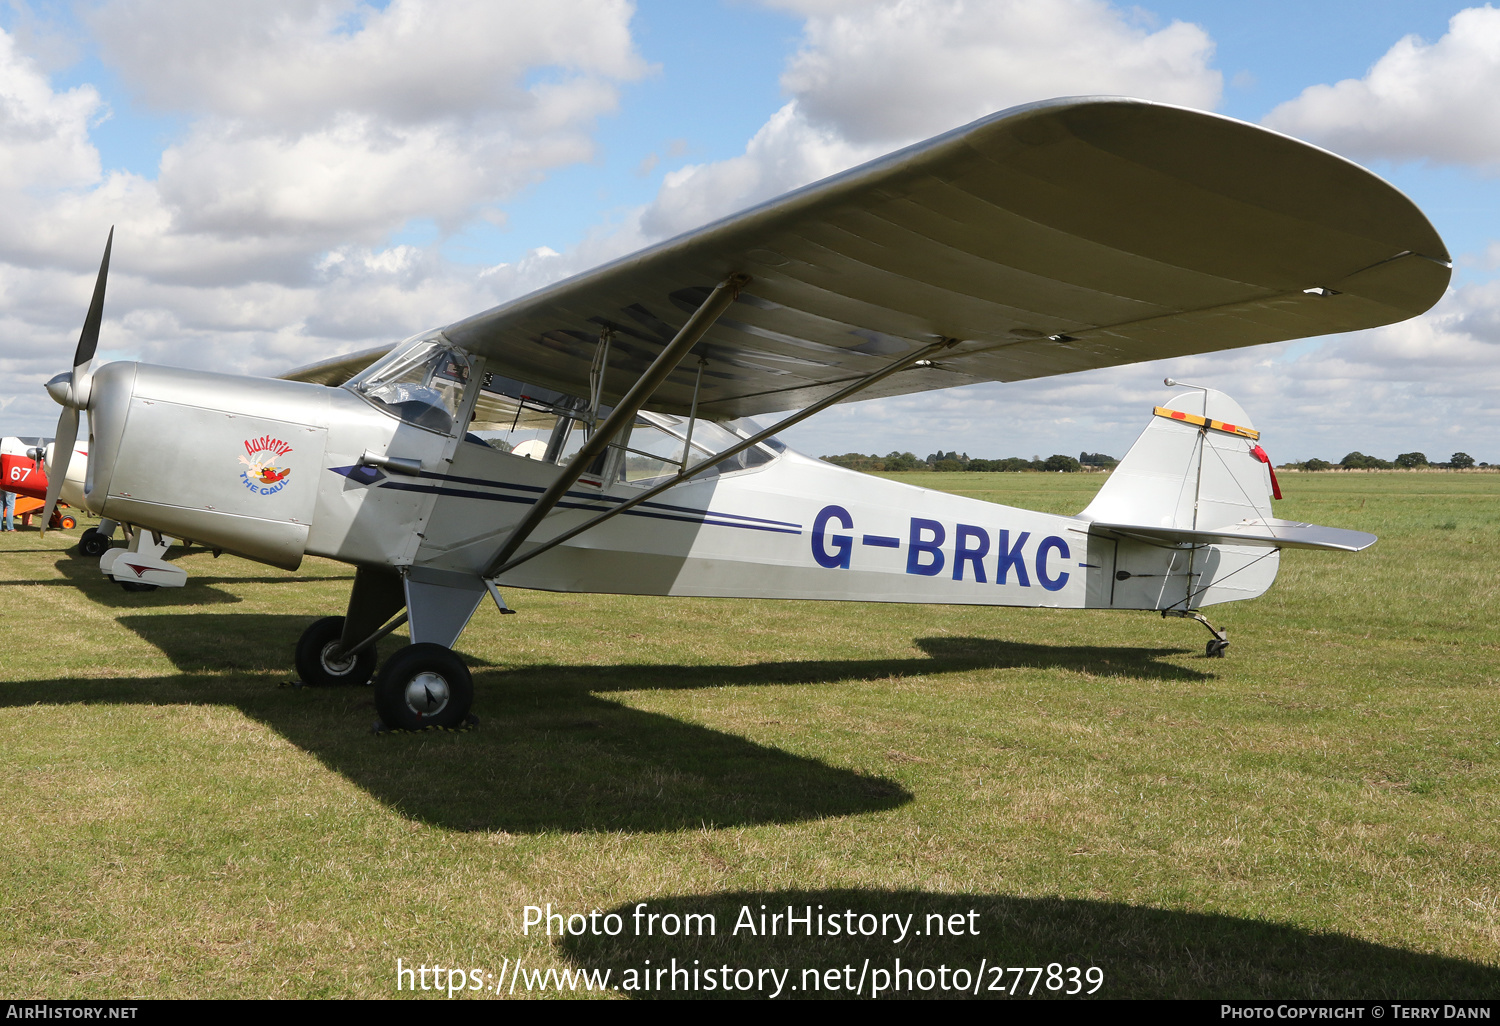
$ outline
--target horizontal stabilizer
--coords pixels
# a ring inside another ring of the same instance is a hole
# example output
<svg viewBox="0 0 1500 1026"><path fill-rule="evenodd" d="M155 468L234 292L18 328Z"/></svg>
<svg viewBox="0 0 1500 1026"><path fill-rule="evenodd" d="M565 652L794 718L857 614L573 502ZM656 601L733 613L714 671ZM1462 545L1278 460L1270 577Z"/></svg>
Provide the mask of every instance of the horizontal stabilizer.
<svg viewBox="0 0 1500 1026"><path fill-rule="evenodd" d="M1227 544L1261 546L1279 548L1303 548L1357 552L1369 547L1377 541L1377 536L1364 532L1272 518L1256 518L1209 530L1093 522L1090 526L1091 533L1109 533L1150 542L1177 544Z"/></svg>

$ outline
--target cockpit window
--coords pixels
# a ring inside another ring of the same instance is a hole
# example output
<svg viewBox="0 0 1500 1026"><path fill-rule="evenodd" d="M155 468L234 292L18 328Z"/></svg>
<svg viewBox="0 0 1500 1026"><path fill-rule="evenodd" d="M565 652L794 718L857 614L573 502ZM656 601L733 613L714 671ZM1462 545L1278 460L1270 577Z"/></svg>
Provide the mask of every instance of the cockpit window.
<svg viewBox="0 0 1500 1026"><path fill-rule="evenodd" d="M694 422L689 440L687 418L643 411L639 414L624 449L625 457L621 464L618 479L627 484L645 487L657 484L681 471L684 452L689 469L757 432L759 428L752 423L751 430L740 429L737 421L727 425L701 419ZM704 476L726 474L768 464L776 458L776 453L763 448L765 442L705 470Z"/></svg>
<svg viewBox="0 0 1500 1026"><path fill-rule="evenodd" d="M470 374L470 361L464 353L438 339L423 339L395 352L350 381L346 386L372 401L379 407L414 425L444 433L452 433Z"/></svg>
<svg viewBox="0 0 1500 1026"><path fill-rule="evenodd" d="M540 386L529 385L497 374L486 374L468 429L467 439L522 457L560 464L582 444L582 424L587 417L587 400ZM604 407L599 415L607 416L610 408Z"/></svg>

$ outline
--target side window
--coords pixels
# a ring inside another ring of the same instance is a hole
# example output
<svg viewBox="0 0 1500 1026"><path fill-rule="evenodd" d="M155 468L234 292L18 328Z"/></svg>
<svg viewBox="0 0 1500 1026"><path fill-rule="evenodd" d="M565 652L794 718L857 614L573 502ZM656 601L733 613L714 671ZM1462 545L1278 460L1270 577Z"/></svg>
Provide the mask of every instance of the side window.
<svg viewBox="0 0 1500 1026"><path fill-rule="evenodd" d="M619 480L643 486L659 482L662 478L674 475L680 470L684 444L683 437L669 429L665 421L674 426L678 418L658 415L650 419L638 415L630 433L620 465ZM701 453L695 453L699 459L690 459L690 463L701 461Z"/></svg>
<svg viewBox="0 0 1500 1026"><path fill-rule="evenodd" d="M475 404L474 417L468 427L467 440L484 443L496 449L522 457L540 460L545 459L550 440L560 418L550 404L532 400L524 396L514 397L484 391Z"/></svg>
<svg viewBox="0 0 1500 1026"><path fill-rule="evenodd" d="M476 402L466 436L467 441L485 445L520 457L562 464L583 444L583 425L586 418L586 404L583 399L538 386L532 386L497 375L489 375Z"/></svg>
<svg viewBox="0 0 1500 1026"><path fill-rule="evenodd" d="M716 422L699 420L692 425L690 445L686 418L656 413L643 413L638 416L627 443L617 479L627 484L648 487L681 471L684 448L688 448L687 465L689 469L741 441L744 436ZM755 446L705 471L703 477L729 473L767 464L776 458L776 454L760 446Z"/></svg>

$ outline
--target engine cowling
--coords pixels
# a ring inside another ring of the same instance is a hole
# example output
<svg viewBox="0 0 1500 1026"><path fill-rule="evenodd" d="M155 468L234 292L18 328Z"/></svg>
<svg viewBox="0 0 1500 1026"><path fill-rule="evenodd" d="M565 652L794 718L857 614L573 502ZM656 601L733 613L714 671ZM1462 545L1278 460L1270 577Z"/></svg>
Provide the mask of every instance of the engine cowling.
<svg viewBox="0 0 1500 1026"><path fill-rule="evenodd" d="M89 405L90 458L85 486L86 507L103 516L149 528L288 569L300 566L314 514L326 440L330 390L323 386L122 362L106 365L94 375Z"/></svg>

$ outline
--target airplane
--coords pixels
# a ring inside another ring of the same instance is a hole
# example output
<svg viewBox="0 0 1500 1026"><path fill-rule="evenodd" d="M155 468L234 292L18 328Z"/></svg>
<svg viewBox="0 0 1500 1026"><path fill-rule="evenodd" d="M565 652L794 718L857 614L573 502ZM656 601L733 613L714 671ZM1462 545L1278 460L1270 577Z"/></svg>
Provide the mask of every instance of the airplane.
<svg viewBox="0 0 1500 1026"><path fill-rule="evenodd" d="M295 668L307 684L370 683L383 725L396 730L471 724L472 677L453 646L486 596L509 613L501 589L1143 610L1200 620L1212 633L1205 655L1223 656L1229 641L1199 610L1264 593L1286 547L1359 551L1375 536L1273 518L1271 464L1246 413L1222 391L1191 385L1164 402L1089 507L1072 518L1009 508L845 470L795 452L776 436L836 402L1015 380L1380 326L1423 313L1444 294L1452 264L1441 238L1413 202L1366 169L1301 141L1211 113L1121 97L1070 97L1005 110L475 315L389 345L263 379L118 361L94 370L113 228L71 369L46 385L63 409L56 432L65 474L82 411L89 415L85 507L155 538L170 534L293 571L309 553L354 565L355 579L344 615L319 618L296 641ZM183 576L149 553L136 560L142 584L182 585ZM405 623L412 642L377 664L376 643ZM791 410L768 428L749 418Z"/></svg>
<svg viewBox="0 0 1500 1026"><path fill-rule="evenodd" d="M22 499L32 500L32 505L17 502L17 517L32 512L44 506L48 487L47 462L52 459L53 444L42 439L27 441L15 436L0 437L0 487ZM78 446L60 493L63 505L81 509L87 451ZM76 518L56 511L49 517L48 527L69 530L76 526Z"/></svg>
<svg viewBox="0 0 1500 1026"><path fill-rule="evenodd" d="M16 436L5 436L0 443L0 486L31 502L29 509L18 500L17 516L44 508L49 484L47 467L55 464L55 443L40 438L29 444ZM82 531L76 548L80 557L104 557L110 551L115 531L123 526L128 546L119 553L126 561L117 563L110 556L100 563L105 573L128 591L155 590L156 585L139 583L131 561L142 549L159 561L175 540L147 532L138 532L106 518ZM62 512L61 507L83 508L83 494L87 471L87 446L75 442L59 493L59 506L44 522L47 529L72 530L78 522L72 514ZM184 583L187 574L169 563L164 573L176 573Z"/></svg>

